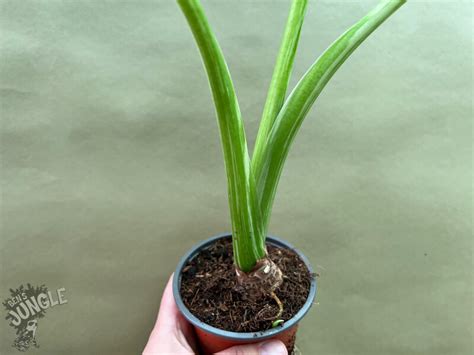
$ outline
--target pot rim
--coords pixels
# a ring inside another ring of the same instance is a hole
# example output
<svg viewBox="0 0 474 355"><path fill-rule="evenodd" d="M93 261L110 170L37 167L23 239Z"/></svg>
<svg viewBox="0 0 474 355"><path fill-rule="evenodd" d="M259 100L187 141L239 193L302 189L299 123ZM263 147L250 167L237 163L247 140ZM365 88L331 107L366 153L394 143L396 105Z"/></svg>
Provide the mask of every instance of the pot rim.
<svg viewBox="0 0 474 355"><path fill-rule="evenodd" d="M311 307L316 294L316 281L314 277L311 279L310 290L306 302L298 312L289 320L284 322L282 326L263 331L253 332L237 332L229 331L214 327L205 323L192 314L185 305L180 295L181 275L181 271L188 260L196 256L200 250L216 241L216 240L232 236L232 233L223 233L202 241L191 248L180 260L173 276L173 292L174 298L179 310L190 323L204 331L224 338L236 341L251 341L267 339L283 332L293 327L304 317ZM268 236L266 241L275 245L289 249L295 252L304 263L310 273L314 272L307 258L301 252L286 241L273 236Z"/></svg>

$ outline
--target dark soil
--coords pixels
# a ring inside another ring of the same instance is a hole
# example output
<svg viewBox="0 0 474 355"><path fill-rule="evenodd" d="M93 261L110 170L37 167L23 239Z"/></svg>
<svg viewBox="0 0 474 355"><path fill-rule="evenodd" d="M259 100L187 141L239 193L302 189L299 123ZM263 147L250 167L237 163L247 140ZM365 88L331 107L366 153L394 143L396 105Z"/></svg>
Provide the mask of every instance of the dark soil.
<svg viewBox="0 0 474 355"><path fill-rule="evenodd" d="M275 300L270 296L249 302L244 295L237 290L237 283L236 274L233 263L233 256L231 238L220 240L202 251L183 268L181 287L181 296L187 308L198 318L208 324L218 328L236 332L255 332L270 329L279 309ZM280 268L283 273L283 283L274 292L284 305L283 315L279 318L286 321L292 318L303 306L308 296L312 276L302 261L293 251L268 244L269 256Z"/></svg>

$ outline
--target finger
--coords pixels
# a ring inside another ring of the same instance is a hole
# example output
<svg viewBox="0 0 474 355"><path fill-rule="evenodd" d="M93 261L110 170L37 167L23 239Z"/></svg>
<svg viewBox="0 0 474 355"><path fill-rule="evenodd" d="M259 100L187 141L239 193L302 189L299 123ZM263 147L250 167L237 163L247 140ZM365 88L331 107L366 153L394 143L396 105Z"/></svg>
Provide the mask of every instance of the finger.
<svg viewBox="0 0 474 355"><path fill-rule="evenodd" d="M158 315L155 326L160 326L161 330L168 329L175 329L177 322L177 316L180 315L179 311L174 300L172 288L173 273L169 279L162 296L160 307Z"/></svg>
<svg viewBox="0 0 474 355"><path fill-rule="evenodd" d="M237 346L232 347L224 350L215 354L216 355L288 355L286 347L281 341L277 340L272 340L261 343Z"/></svg>
<svg viewBox="0 0 474 355"><path fill-rule="evenodd" d="M194 335L192 327L184 318L179 311L174 300L172 288L172 283L173 275L171 275L163 293L156 322L150 336L146 347L144 353L155 354L158 349L165 352L164 345L176 346L189 353L193 353L192 348L195 346L194 341Z"/></svg>
<svg viewBox="0 0 474 355"><path fill-rule="evenodd" d="M177 332L183 334L186 339L192 344L194 339L194 331L191 324L186 320L179 310L177 306L174 298L172 286L173 282L173 275L172 273L162 296L159 313L155 327L158 327L162 333L170 332L174 334Z"/></svg>

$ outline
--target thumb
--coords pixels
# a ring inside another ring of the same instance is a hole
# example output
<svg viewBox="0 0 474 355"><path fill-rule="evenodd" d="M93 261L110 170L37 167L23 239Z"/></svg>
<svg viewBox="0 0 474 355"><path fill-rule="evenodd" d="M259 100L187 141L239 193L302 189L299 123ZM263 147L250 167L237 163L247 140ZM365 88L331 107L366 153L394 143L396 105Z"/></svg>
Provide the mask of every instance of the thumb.
<svg viewBox="0 0 474 355"><path fill-rule="evenodd" d="M238 346L234 346L217 353L215 355L287 355L288 353L285 345L281 341L277 340L268 341L256 344L250 344Z"/></svg>

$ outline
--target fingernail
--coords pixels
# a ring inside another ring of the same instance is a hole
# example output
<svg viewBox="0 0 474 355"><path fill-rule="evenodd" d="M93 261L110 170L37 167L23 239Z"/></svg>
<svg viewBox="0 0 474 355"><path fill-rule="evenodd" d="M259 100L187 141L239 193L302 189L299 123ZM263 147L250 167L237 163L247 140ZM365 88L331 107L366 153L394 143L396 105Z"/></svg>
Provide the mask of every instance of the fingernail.
<svg viewBox="0 0 474 355"><path fill-rule="evenodd" d="M277 340L272 340L274 341L269 341L262 343L259 347L259 354L262 355L287 355L287 350L285 346L282 342Z"/></svg>

